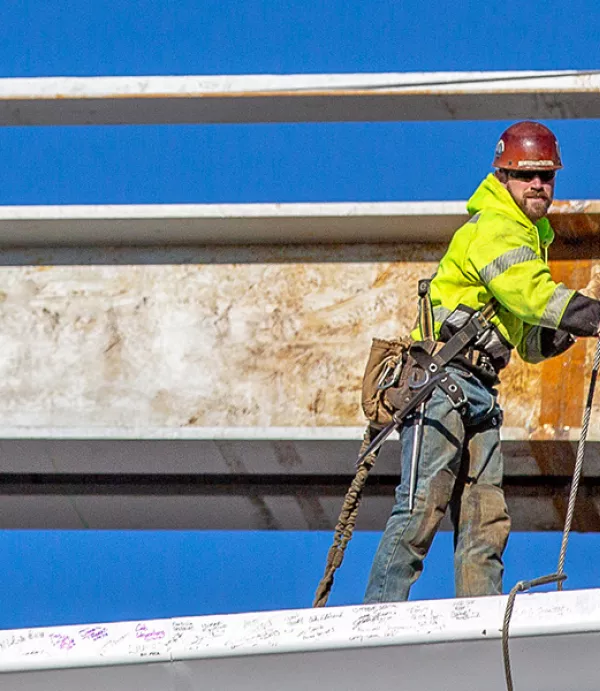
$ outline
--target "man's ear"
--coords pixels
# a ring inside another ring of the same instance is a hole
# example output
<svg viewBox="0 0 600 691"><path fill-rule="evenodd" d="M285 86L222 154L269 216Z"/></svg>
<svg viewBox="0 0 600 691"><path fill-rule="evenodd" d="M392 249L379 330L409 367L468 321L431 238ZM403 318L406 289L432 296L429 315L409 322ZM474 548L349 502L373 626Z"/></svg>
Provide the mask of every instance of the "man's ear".
<svg viewBox="0 0 600 691"><path fill-rule="evenodd" d="M498 181L504 185L506 185L508 180L508 177L507 172L501 169L496 169L494 173L495 177L499 180Z"/></svg>

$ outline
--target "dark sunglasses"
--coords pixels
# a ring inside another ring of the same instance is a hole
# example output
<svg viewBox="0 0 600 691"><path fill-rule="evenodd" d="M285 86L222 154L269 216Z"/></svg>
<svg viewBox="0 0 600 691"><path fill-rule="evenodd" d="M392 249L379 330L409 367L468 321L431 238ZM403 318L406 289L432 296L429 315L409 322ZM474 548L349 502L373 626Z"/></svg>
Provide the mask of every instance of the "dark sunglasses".
<svg viewBox="0 0 600 691"><path fill-rule="evenodd" d="M555 179L556 170L507 170L508 177L517 180L528 182L532 181L535 177L539 177L540 181L544 183L547 183Z"/></svg>

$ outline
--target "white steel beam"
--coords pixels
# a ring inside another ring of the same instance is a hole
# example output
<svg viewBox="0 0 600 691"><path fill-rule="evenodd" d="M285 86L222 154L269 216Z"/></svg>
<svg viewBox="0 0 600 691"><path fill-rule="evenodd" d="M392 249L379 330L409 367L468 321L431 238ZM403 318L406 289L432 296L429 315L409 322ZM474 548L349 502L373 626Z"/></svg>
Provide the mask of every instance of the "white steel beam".
<svg viewBox="0 0 600 691"><path fill-rule="evenodd" d="M339 243L423 243L448 241L454 231L468 218L463 201L431 202L235 204L40 206L0 206L0 247L126 245L206 245ZM564 227L564 234L578 237L597 235L600 229L600 200L575 200L554 203L549 217L559 234Z"/></svg>
<svg viewBox="0 0 600 691"><path fill-rule="evenodd" d="M463 218L467 219L464 202L353 203L343 203L131 205L75 206L0 206L0 246L132 245L239 244L271 243L372 242L398 241L423 242L447 239Z"/></svg>
<svg viewBox="0 0 600 691"><path fill-rule="evenodd" d="M502 691L506 688L500 640L508 596L467 599L454 599L250 613L79 625L2 631L0 635L0 690L59 689L67 691L142 688L154 691L169 689L248 691L301 691L313 687L337 691L368 688L374 684L379 691L459 688L463 691ZM600 593L598 589L522 594L516 600L510 624L510 659L515 686L523 691L575 689L589 691L597 688L597 649L600 636Z"/></svg>
<svg viewBox="0 0 600 691"><path fill-rule="evenodd" d="M228 123L461 120L493 120L531 118L600 118L600 73L596 70L565 71L473 72L198 76L65 77L0 79L0 126L59 125Z"/></svg>

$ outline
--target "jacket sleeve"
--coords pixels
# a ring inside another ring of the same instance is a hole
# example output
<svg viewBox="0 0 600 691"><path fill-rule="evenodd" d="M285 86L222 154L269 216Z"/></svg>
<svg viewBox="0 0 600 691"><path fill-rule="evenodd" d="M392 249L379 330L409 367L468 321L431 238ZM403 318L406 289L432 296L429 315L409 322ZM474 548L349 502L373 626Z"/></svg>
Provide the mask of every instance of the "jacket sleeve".
<svg viewBox="0 0 600 691"><path fill-rule="evenodd" d="M599 334L600 320L600 301L588 297L576 291L574 296L567 305L561 318L560 325L561 328L577 336L595 336Z"/></svg>
<svg viewBox="0 0 600 691"><path fill-rule="evenodd" d="M561 283L557 283L552 279L548 265L539 255L537 230L526 227L501 214L493 212L484 213L479 220L477 230L470 244L467 261L475 279L481 281L503 307L527 324L554 329L558 329L568 304L577 293Z"/></svg>
<svg viewBox="0 0 600 691"><path fill-rule="evenodd" d="M523 338L517 347L517 351L522 359L526 362L535 364L547 359L563 353L575 342L575 338L568 332L560 329L557 330L544 327L524 324Z"/></svg>

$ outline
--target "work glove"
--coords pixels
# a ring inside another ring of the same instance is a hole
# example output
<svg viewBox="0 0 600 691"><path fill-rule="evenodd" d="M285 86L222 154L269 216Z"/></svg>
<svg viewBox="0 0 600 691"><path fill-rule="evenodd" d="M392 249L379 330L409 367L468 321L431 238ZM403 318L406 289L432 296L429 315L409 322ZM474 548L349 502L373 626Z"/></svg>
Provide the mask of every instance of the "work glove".
<svg viewBox="0 0 600 691"><path fill-rule="evenodd" d="M600 300L600 272L595 272L592 276L589 282L586 287L579 290L578 292L587 297L596 300Z"/></svg>

